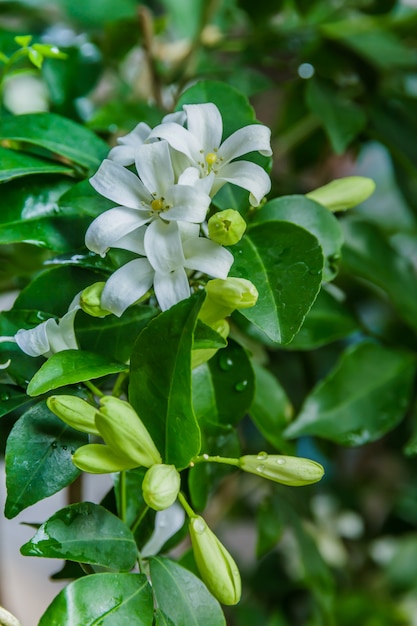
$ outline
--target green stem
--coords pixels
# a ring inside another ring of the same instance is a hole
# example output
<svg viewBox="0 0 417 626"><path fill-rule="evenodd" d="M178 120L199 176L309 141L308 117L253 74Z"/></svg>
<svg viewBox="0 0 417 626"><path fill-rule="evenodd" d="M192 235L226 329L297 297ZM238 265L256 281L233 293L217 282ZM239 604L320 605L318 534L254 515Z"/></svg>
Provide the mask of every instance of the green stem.
<svg viewBox="0 0 417 626"><path fill-rule="evenodd" d="M112 396L116 397L120 397L122 394L122 386L128 374L127 372L121 372L118 376L112 391Z"/></svg>
<svg viewBox="0 0 417 626"><path fill-rule="evenodd" d="M239 459L217 456L210 456L206 454L197 456L193 458L190 463L190 467L200 463L207 462L211 462L231 465L239 467Z"/></svg>
<svg viewBox="0 0 417 626"><path fill-rule="evenodd" d="M137 529L140 525L145 517L149 509L149 507L147 506L139 513L131 526L131 530L133 534L135 533Z"/></svg>
<svg viewBox="0 0 417 626"><path fill-rule="evenodd" d="M105 394L97 387L90 381L84 381L85 386L91 390L94 395L101 397L103 397Z"/></svg>
<svg viewBox="0 0 417 626"><path fill-rule="evenodd" d="M178 498L178 499L183 507L187 514L190 519L197 516L196 515L196 514L192 509L188 503L183 493L179 491Z"/></svg>
<svg viewBox="0 0 417 626"><path fill-rule="evenodd" d="M119 477L119 499L120 517L123 522L126 522L126 476L125 471L121 471Z"/></svg>

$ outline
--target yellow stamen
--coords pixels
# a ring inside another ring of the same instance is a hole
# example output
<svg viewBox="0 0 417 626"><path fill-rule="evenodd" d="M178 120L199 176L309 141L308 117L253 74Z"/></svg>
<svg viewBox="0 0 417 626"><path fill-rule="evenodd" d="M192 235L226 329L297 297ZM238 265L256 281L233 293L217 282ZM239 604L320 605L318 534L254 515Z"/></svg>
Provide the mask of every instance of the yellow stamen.
<svg viewBox="0 0 417 626"><path fill-rule="evenodd" d="M164 205L162 199L158 198L159 199L154 199L151 203L151 207L153 211L157 211L158 212L162 210Z"/></svg>
<svg viewBox="0 0 417 626"><path fill-rule="evenodd" d="M205 158L206 161L209 166L211 166L215 164L217 160L217 155L214 153L208 153Z"/></svg>

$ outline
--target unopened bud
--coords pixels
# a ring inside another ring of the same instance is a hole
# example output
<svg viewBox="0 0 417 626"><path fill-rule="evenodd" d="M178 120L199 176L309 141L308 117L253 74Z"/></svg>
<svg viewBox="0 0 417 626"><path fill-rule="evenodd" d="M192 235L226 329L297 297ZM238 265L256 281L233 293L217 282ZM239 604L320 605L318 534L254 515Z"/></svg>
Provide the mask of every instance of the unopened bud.
<svg viewBox="0 0 417 626"><path fill-rule="evenodd" d="M101 306L101 296L106 282L96 282L83 290L80 296L80 305L82 310L89 315L93 317L104 317L112 313Z"/></svg>
<svg viewBox="0 0 417 626"><path fill-rule="evenodd" d="M77 468L83 471L94 474L98 474L118 472L138 467L136 463L124 455L120 455L108 445L98 444L88 444L78 448L72 456L72 461Z"/></svg>
<svg viewBox="0 0 417 626"><path fill-rule="evenodd" d="M332 212L343 211L353 207L366 200L375 191L375 184L373 180L366 177L356 176L352 176L335 180L306 194L306 197L323 205Z"/></svg>
<svg viewBox="0 0 417 626"><path fill-rule="evenodd" d="M222 603L226 605L233 605L239 602L241 595L241 581L238 568L233 558L216 536L207 525L204 519L200 516L191 517L189 528L194 556L199 571L202 579L213 596Z"/></svg>
<svg viewBox="0 0 417 626"><path fill-rule="evenodd" d="M199 314L199 318L205 323L211 326L219 320L229 316L236 309L249 308L256 304L258 297L258 291L251 281L241 278L229 277L225 279L215 279L208 281L205 287L207 295Z"/></svg>
<svg viewBox="0 0 417 626"><path fill-rule="evenodd" d="M251 473L276 482L290 486L301 486L311 484L319 481L322 477L324 473L324 468L318 463L309 459L280 455L269 455L265 452L261 452L257 455L248 455L240 457L239 462L239 466L241 470Z"/></svg>
<svg viewBox="0 0 417 626"><path fill-rule="evenodd" d="M112 396L103 396L100 400L100 408L95 417L96 425L105 442L117 453L135 462L137 466L149 467L154 464L163 462L161 457L148 431L137 414L129 403Z"/></svg>
<svg viewBox="0 0 417 626"><path fill-rule="evenodd" d="M142 490L144 499L147 505L151 508L158 511L166 509L174 503L178 495L180 487L180 476L174 465L159 464L155 464L148 469L144 477L142 484Z"/></svg>
<svg viewBox="0 0 417 626"><path fill-rule="evenodd" d="M73 428L79 431L91 434L99 435L95 422L95 418L97 409L84 400L77 396L69 395L49 396L46 402L49 409L64 422Z"/></svg>
<svg viewBox="0 0 417 626"><path fill-rule="evenodd" d="M208 220L208 231L210 239L219 244L224 245L233 245L240 241L246 229L246 222L237 210L227 209L216 213Z"/></svg>

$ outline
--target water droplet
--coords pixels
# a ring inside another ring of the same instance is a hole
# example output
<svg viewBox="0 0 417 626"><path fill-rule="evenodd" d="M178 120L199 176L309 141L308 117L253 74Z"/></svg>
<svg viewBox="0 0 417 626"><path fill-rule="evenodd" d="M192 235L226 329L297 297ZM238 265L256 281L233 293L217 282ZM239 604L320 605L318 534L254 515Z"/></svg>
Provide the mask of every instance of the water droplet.
<svg viewBox="0 0 417 626"><path fill-rule="evenodd" d="M5 392L0 395L1 402L2 401L6 401L10 399L10 397L8 393Z"/></svg>
<svg viewBox="0 0 417 626"><path fill-rule="evenodd" d="M204 455L203 453L203 457L206 461L207 460L209 459L209 455L205 453Z"/></svg>
<svg viewBox="0 0 417 626"><path fill-rule="evenodd" d="M230 371L234 364L233 360L228 356L224 354L220 354L219 358L219 362L220 368L224 371Z"/></svg>
<svg viewBox="0 0 417 626"><path fill-rule="evenodd" d="M71 455L74 455L75 454L75 450L71 449L70 451Z"/></svg>
<svg viewBox="0 0 417 626"><path fill-rule="evenodd" d="M53 441L55 442L52 442L51 446L53 447L51 448L57 448L57 442Z"/></svg>
<svg viewBox="0 0 417 626"><path fill-rule="evenodd" d="M206 529L206 525L203 520L199 519L195 519L193 525L193 527L196 533L198 534L202 534L204 533Z"/></svg>
<svg viewBox="0 0 417 626"><path fill-rule="evenodd" d="M262 464L261 464L256 467L256 471L259 473L263 473L264 469L264 465Z"/></svg>
<svg viewBox="0 0 417 626"><path fill-rule="evenodd" d="M65 445L63 445L62 448L63 450L67 450L67 446Z"/></svg>
<svg viewBox="0 0 417 626"><path fill-rule="evenodd" d="M266 460L268 458L268 454L266 452L262 451L257 455L257 459L263 461L261 460Z"/></svg>
<svg viewBox="0 0 417 626"><path fill-rule="evenodd" d="M280 465L284 465L286 463L285 459L281 458L278 458L276 461L277 464Z"/></svg>
<svg viewBox="0 0 417 626"><path fill-rule="evenodd" d="M238 381L240 382L236 383L235 388L236 391L240 392L244 391L247 387L248 385L248 381L246 380L242 380L244 381Z"/></svg>

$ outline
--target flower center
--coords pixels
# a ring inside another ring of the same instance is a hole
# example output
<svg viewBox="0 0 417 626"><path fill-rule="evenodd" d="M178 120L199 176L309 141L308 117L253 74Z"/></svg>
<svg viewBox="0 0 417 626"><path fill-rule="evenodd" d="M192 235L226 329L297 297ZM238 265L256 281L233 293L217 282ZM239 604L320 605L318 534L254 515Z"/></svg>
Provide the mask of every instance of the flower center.
<svg viewBox="0 0 417 626"><path fill-rule="evenodd" d="M164 209L164 203L162 199L160 198L155 198L151 203L151 207L153 211L159 212Z"/></svg>
<svg viewBox="0 0 417 626"><path fill-rule="evenodd" d="M206 155L205 159L210 169L216 162L217 160L217 155L213 152L211 152Z"/></svg>

